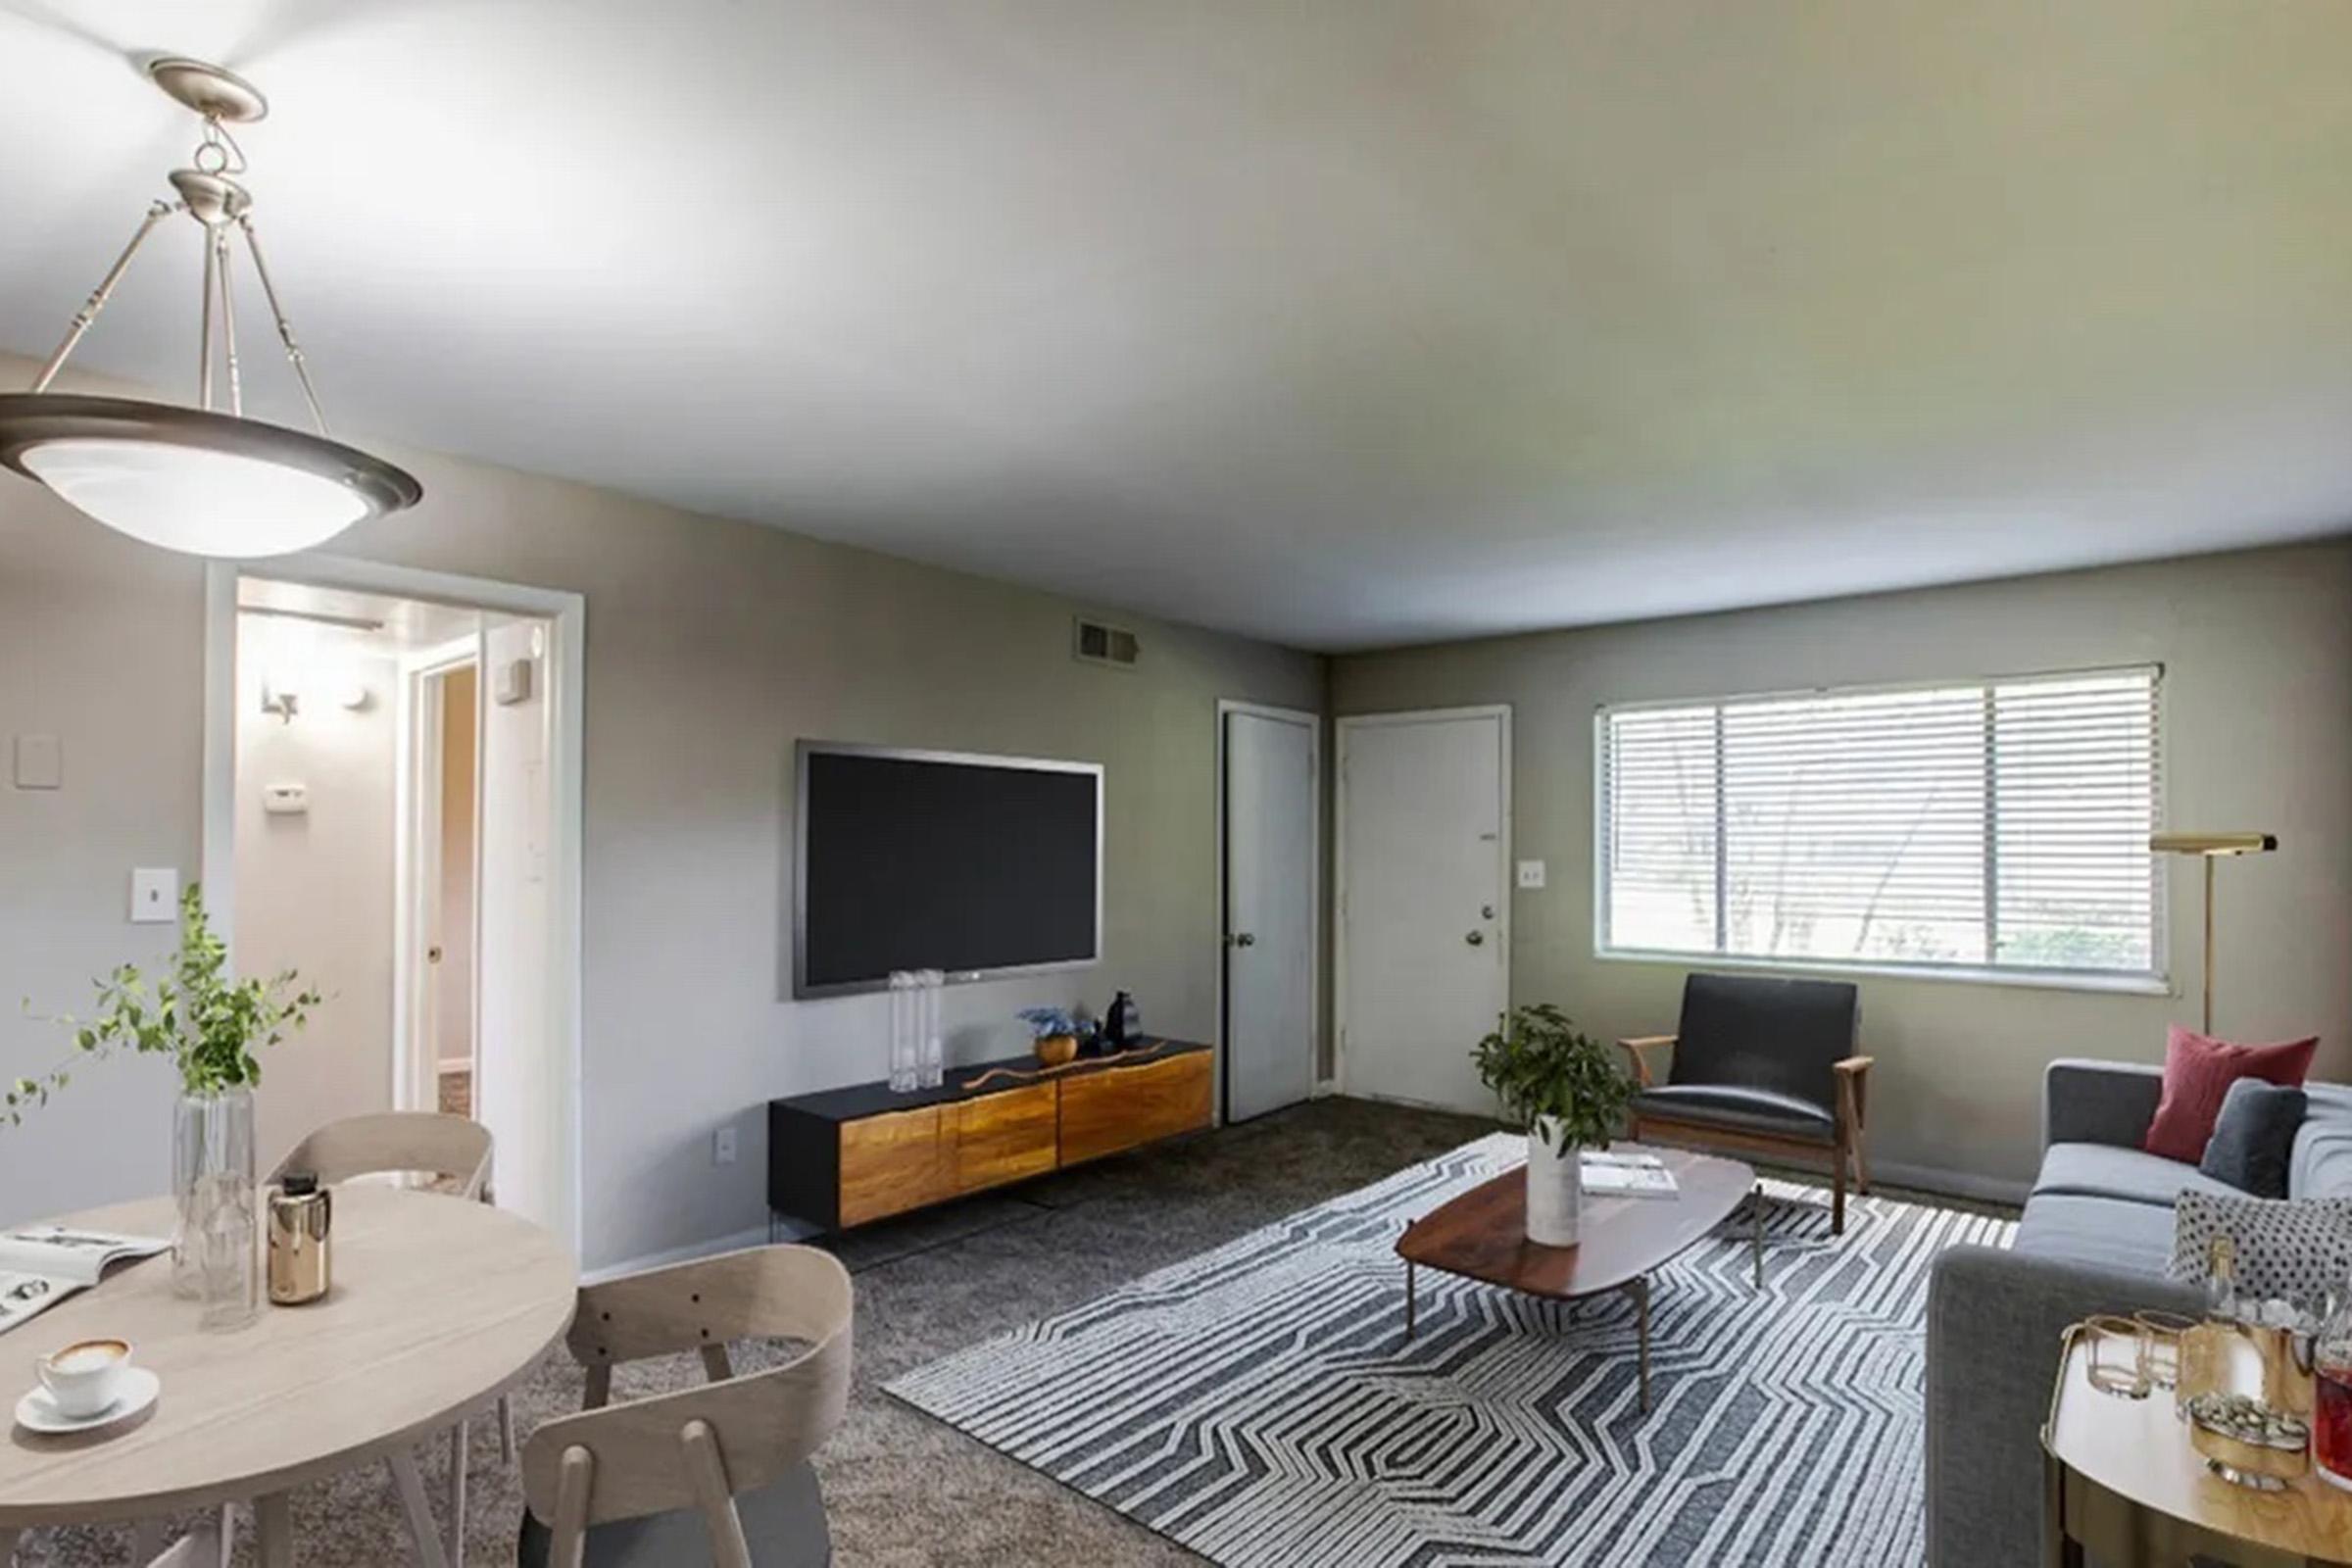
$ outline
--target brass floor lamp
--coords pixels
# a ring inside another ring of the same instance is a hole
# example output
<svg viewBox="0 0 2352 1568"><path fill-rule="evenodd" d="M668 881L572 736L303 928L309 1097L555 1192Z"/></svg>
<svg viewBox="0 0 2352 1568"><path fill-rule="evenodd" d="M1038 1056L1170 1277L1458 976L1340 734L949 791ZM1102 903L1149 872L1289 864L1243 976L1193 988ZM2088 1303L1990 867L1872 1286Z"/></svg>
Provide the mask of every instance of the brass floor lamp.
<svg viewBox="0 0 2352 1568"><path fill-rule="evenodd" d="M2148 845L2152 853L2194 856L2203 859L2204 936L2202 1033L2210 1037L2213 1027L2213 987L2215 945L2214 866L2221 858L2275 852L2278 848L2277 836L2261 832L2230 832L2227 833L2160 833L2152 836Z"/></svg>

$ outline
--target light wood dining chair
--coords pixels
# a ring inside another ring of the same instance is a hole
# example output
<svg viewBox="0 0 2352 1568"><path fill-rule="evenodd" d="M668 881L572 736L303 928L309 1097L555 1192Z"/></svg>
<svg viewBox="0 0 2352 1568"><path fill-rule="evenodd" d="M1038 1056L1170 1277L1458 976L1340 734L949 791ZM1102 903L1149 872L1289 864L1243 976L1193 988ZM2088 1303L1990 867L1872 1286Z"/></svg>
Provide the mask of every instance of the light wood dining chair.
<svg viewBox="0 0 2352 1568"><path fill-rule="evenodd" d="M306 1136L277 1163L269 1180L275 1185L289 1172L308 1171L325 1187L368 1176L413 1174L432 1178L435 1190L468 1200L487 1201L495 1151L489 1129L468 1118L447 1113L397 1111L360 1115L327 1123ZM446 1557L451 1565L464 1563L466 1463L470 1423L462 1420L451 1429L448 1457ZM437 1538L415 1456L403 1450L388 1461L395 1492L421 1555L429 1562L441 1553L426 1548ZM501 1395L498 1405L502 1463L512 1463L515 1452L512 1396Z"/></svg>
<svg viewBox="0 0 2352 1568"><path fill-rule="evenodd" d="M567 1343L586 1372L585 1409L541 1425L526 1441L521 1468L527 1510L518 1556L523 1568L674 1568L707 1561L718 1568L806 1568L830 1557L822 1501L808 1459L837 1429L846 1411L852 1363L853 1286L847 1271L832 1254L801 1246L755 1248L583 1288ZM613 1368L622 1361L697 1350L710 1382L619 1404L610 1403ZM726 1344L755 1336L799 1342L798 1353L775 1368L735 1376Z"/></svg>

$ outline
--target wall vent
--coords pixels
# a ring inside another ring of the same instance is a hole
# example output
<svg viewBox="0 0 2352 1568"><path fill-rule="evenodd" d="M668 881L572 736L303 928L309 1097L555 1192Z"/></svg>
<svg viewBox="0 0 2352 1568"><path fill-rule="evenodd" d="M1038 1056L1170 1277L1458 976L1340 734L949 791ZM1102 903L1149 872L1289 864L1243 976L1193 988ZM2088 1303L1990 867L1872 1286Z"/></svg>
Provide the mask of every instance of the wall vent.
<svg viewBox="0 0 2352 1568"><path fill-rule="evenodd" d="M1140 643L1134 631L1080 617L1074 621L1073 655L1078 661L1120 668L1133 668L1140 660Z"/></svg>

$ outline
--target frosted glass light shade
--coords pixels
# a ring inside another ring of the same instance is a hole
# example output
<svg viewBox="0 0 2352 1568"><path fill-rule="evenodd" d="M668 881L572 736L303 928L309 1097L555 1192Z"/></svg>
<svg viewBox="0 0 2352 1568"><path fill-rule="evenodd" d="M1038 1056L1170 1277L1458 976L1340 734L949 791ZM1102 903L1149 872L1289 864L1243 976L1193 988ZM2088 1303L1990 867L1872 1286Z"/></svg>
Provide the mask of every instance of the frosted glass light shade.
<svg viewBox="0 0 2352 1568"><path fill-rule="evenodd" d="M368 514L366 501L341 484L311 473L237 455L147 442L80 439L47 442L25 452L23 465L70 505L108 525L150 544L197 555L235 558L270 556L309 548L335 535Z"/></svg>
<svg viewBox="0 0 2352 1568"><path fill-rule="evenodd" d="M205 556L251 560L315 547L365 517L405 508L420 498L420 486L402 470L336 442L242 417L130 400L37 394L0 395L0 461L41 482L66 502L99 521L151 545Z"/></svg>

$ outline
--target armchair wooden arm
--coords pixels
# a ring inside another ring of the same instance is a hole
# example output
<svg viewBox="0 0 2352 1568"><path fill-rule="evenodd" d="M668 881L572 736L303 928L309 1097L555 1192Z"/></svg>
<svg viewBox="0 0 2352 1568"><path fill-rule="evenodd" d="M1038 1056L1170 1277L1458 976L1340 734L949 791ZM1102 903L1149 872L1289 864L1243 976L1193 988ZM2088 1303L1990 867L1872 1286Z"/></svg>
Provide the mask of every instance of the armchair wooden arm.
<svg viewBox="0 0 2352 1568"><path fill-rule="evenodd" d="M1850 1126L1858 1131L1865 1123L1867 1073L1876 1058L1866 1054L1854 1054L1833 1063L1833 1070L1838 1076L1840 1113L1847 1118Z"/></svg>
<svg viewBox="0 0 2352 1568"><path fill-rule="evenodd" d="M1654 1080L1647 1054L1650 1050L1674 1045L1678 1037L1674 1035L1657 1035L1653 1036L1622 1038L1616 1043L1627 1053L1638 1085L1642 1088L1652 1087Z"/></svg>

